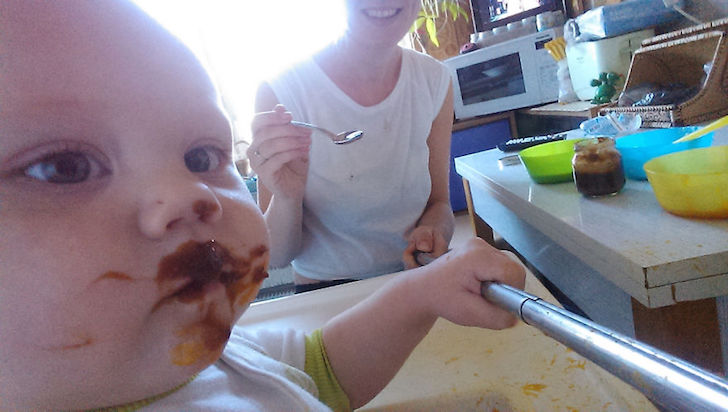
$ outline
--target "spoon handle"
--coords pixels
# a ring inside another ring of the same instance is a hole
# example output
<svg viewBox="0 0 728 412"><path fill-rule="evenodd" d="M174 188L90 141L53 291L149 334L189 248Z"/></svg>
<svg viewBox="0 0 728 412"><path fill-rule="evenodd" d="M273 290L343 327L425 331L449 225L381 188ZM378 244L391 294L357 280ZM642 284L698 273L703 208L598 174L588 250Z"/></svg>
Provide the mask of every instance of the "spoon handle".
<svg viewBox="0 0 728 412"><path fill-rule="evenodd" d="M298 126L305 127L316 130L320 131L335 139L336 135L332 132L328 130L321 127L304 122L292 120L290 123L293 125Z"/></svg>
<svg viewBox="0 0 728 412"><path fill-rule="evenodd" d="M680 138L672 142L675 143L680 143L686 141L692 140L700 137L708 133L724 126L728 125L728 115L727 115L709 124L702 128Z"/></svg>

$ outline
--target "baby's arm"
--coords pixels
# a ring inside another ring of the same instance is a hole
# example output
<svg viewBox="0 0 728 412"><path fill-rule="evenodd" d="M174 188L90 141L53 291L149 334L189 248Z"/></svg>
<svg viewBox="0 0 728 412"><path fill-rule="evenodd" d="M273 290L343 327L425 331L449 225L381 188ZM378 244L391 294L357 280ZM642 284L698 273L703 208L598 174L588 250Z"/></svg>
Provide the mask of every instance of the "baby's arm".
<svg viewBox="0 0 728 412"><path fill-rule="evenodd" d="M463 247L455 250L426 266L403 272L369 298L331 320L323 327L323 339L327 354L338 381L348 395L353 408L360 407L370 400L390 381L419 342L424 338L439 316L458 324L495 329L501 329L514 326L517 320L513 315L491 304L480 296L480 281L492 280L523 288L525 281L525 271L523 267L501 252L493 248L480 239L473 239Z"/></svg>

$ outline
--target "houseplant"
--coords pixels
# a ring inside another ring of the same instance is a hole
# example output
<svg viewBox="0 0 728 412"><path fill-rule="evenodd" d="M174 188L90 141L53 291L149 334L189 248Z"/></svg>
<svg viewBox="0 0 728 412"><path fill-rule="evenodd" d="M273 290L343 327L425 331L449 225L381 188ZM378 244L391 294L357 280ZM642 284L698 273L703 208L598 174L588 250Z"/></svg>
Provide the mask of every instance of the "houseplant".
<svg viewBox="0 0 728 412"><path fill-rule="evenodd" d="M467 22L469 18L468 13L460 4L460 0L421 0L422 6L417 18L413 24L412 30L414 37L418 42L422 48L425 48L422 36L426 33L428 41L436 47L440 46L437 34L439 29L442 29L443 25L448 23L447 16L451 17L452 21L457 21L461 15Z"/></svg>

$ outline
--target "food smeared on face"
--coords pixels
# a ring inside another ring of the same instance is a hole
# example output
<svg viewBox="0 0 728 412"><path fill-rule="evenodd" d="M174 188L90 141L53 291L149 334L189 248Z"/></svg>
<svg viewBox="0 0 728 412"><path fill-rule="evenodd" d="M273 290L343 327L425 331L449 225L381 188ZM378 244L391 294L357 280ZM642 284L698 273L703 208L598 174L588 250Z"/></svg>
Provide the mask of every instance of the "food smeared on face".
<svg viewBox="0 0 728 412"><path fill-rule="evenodd" d="M75 339L75 343L68 344L60 346L48 347L43 348L50 351L64 351L80 349L91 345L94 343L94 339L90 337L86 336L77 336Z"/></svg>
<svg viewBox="0 0 728 412"><path fill-rule="evenodd" d="M172 364L182 366L187 366L192 365L201 361L205 363L212 363L218 358L230 335L231 331L231 325L227 322L222 320L212 311L208 311L203 319L188 325L178 330L176 334L183 341L172 348L171 353Z"/></svg>
<svg viewBox="0 0 728 412"><path fill-rule="evenodd" d="M160 288L171 282L188 281L183 286L165 297L156 304L153 311L164 305L176 302L196 304L203 315L201 319L181 328L177 334L183 341L172 349L171 355L173 364L183 366L190 365L200 361L211 362L218 357L228 338L231 330L231 320L222 313L215 303L206 304L204 299L207 292L218 285L224 287L230 310L248 304L255 296L261 283L267 276L267 247L262 245L252 248L248 258L236 257L225 247L212 240L206 242L189 241L179 246L175 252L163 258L159 264L156 282Z"/></svg>
<svg viewBox="0 0 728 412"><path fill-rule="evenodd" d="M206 221L210 215L218 211L219 207L217 204L201 200L197 200L193 205L193 210L199 217L202 221Z"/></svg>
<svg viewBox="0 0 728 412"><path fill-rule="evenodd" d="M59 348L59 350L69 350L78 349L93 344L93 339L89 337L86 337L81 341L75 344L64 346Z"/></svg>
<svg viewBox="0 0 728 412"><path fill-rule="evenodd" d="M95 280L94 283L97 282L104 280L130 281L134 281L134 279L130 276L124 273L114 271L110 271L105 273Z"/></svg>
<svg viewBox="0 0 728 412"><path fill-rule="evenodd" d="M163 305L172 299L186 303L198 302L204 294L205 286L218 282L224 286L231 306L240 302L239 295L256 287L268 276L266 269L266 263L264 258L267 252L267 247L263 245L256 247L251 250L249 258L241 258L233 256L226 248L213 240L206 242L189 241L179 246L174 253L163 258L158 267L158 273L156 279L158 286L170 281L186 280L190 281L185 286L163 299L156 307Z"/></svg>

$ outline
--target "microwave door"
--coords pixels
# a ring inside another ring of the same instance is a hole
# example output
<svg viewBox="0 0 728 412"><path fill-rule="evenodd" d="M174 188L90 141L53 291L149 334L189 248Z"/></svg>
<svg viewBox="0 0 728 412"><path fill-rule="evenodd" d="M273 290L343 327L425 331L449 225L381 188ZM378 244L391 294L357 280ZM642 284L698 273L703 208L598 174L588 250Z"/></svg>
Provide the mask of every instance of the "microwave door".
<svg viewBox="0 0 728 412"><path fill-rule="evenodd" d="M464 106L485 102L492 102L497 100L522 94L526 91L520 54L516 52L471 65L457 71L461 87L460 92Z"/></svg>

